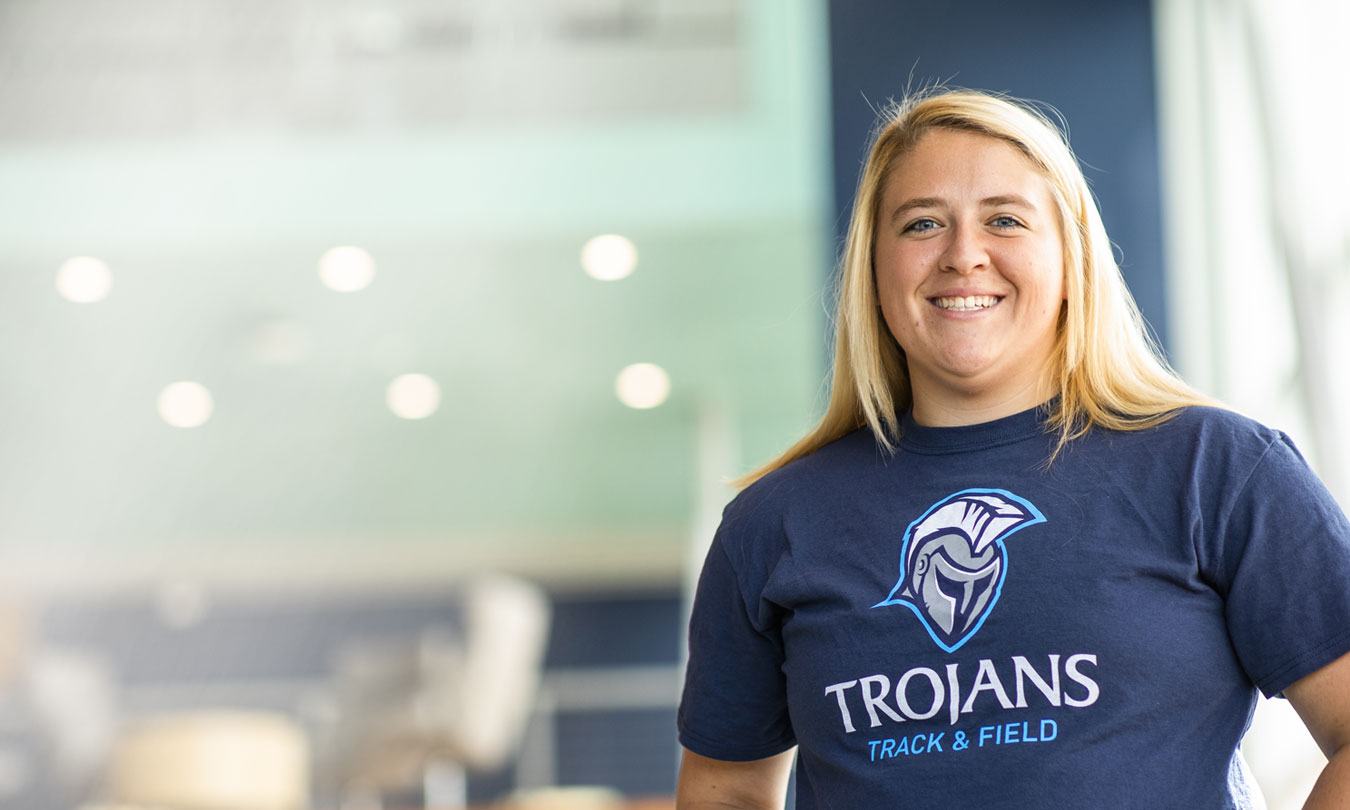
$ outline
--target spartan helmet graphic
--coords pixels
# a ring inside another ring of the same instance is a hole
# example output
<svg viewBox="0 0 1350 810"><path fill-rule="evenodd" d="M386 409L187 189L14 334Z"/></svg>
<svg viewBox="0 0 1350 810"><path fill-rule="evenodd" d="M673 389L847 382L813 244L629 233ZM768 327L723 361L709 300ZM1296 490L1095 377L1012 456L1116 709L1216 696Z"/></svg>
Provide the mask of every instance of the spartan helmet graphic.
<svg viewBox="0 0 1350 810"><path fill-rule="evenodd" d="M971 489L956 493L937 503L906 529L902 548L900 578L887 598L873 607L902 604L915 612L935 642L947 652L955 651L975 634L996 603L1003 584L1007 557L1003 539L1022 528L1046 521L1034 505L1007 491Z"/></svg>

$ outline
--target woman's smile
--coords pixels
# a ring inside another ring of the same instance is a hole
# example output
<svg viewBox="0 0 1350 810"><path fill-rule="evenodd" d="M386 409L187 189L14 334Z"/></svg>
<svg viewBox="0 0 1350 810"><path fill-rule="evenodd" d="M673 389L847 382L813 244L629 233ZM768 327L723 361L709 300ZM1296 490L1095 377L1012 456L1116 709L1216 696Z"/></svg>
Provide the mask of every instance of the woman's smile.
<svg viewBox="0 0 1350 810"><path fill-rule="evenodd" d="M976 312L986 310L994 306L1002 300L1002 296L974 294L976 295L952 295L936 297L928 299L939 309L950 312Z"/></svg>

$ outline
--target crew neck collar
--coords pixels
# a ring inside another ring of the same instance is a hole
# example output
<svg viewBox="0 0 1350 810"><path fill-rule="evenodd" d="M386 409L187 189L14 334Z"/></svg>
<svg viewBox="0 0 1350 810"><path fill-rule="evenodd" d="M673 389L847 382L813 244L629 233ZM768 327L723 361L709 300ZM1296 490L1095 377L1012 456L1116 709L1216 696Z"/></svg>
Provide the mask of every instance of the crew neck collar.
<svg viewBox="0 0 1350 810"><path fill-rule="evenodd" d="M921 425L914 421L911 409L902 416L900 448L922 454L936 455L965 452L993 447L1044 435L1044 423L1049 402L1039 406L989 422L953 427L934 427Z"/></svg>

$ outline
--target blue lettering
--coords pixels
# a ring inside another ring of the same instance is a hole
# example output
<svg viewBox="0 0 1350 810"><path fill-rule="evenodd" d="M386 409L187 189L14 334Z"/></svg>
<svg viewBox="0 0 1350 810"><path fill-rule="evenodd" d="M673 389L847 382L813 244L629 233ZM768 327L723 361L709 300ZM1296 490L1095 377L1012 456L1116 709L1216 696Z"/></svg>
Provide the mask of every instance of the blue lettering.
<svg viewBox="0 0 1350 810"><path fill-rule="evenodd" d="M987 744L995 745L1046 742L1054 740L1058 737L1058 726L1055 720L1048 718L1039 720L1039 736L1037 736L1031 721L1015 721L1003 724L980 727L978 746L983 747ZM930 742L930 748L942 749Z"/></svg>
<svg viewBox="0 0 1350 810"><path fill-rule="evenodd" d="M1036 721L1016 721L978 727L978 747L1054 741L1058 736L1058 722L1048 717ZM872 762L903 756L923 755L934 752L945 753L944 744L945 732L920 732L905 737L869 740L869 758ZM969 747L973 740L967 739L966 732L957 730L951 744L951 751L962 751Z"/></svg>
<svg viewBox="0 0 1350 810"><path fill-rule="evenodd" d="M927 734L920 733L913 736L910 743L910 750L912 754L922 754L927 752Z"/></svg>
<svg viewBox="0 0 1350 810"><path fill-rule="evenodd" d="M878 739L868 741L869 751L869 760L874 762L900 756L921 755L933 752L944 752L943 743L945 732L921 733L907 737ZM965 739L965 732L957 732L952 750L964 750L969 744ZM995 726L983 728L985 736L996 732L1000 727Z"/></svg>

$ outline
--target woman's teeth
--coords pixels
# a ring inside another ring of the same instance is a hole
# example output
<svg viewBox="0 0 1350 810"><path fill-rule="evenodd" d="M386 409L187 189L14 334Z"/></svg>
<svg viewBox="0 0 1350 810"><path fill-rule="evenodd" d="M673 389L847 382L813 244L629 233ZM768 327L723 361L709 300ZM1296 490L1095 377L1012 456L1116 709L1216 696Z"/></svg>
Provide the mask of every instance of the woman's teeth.
<svg viewBox="0 0 1350 810"><path fill-rule="evenodd" d="M999 296L985 295L978 296L950 297L941 297L933 299L934 303L942 309L957 311L971 311L984 309L992 306L999 301Z"/></svg>

